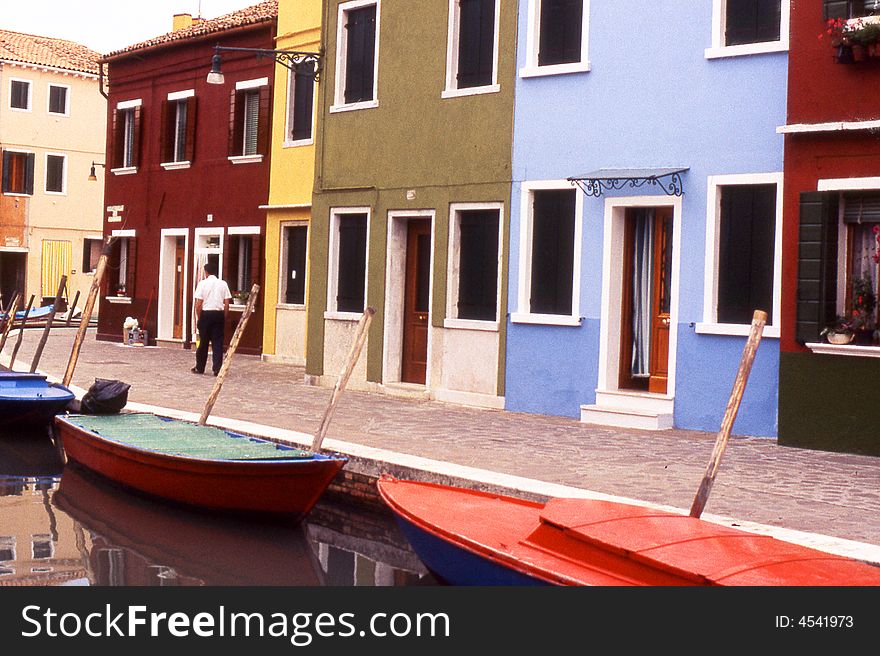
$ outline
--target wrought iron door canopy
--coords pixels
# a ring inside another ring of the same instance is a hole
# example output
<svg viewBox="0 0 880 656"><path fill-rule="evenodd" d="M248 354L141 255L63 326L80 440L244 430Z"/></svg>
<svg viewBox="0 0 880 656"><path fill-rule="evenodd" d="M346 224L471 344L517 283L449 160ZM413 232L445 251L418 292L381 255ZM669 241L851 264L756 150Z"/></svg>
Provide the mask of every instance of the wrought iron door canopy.
<svg viewBox="0 0 880 656"><path fill-rule="evenodd" d="M669 196L682 196L684 191L681 174L689 170L688 166L675 168L615 169L602 169L582 175L570 177L566 179L576 185L588 196L599 197L605 192L611 190L618 190L625 187L634 188L640 188L645 186L658 187Z"/></svg>

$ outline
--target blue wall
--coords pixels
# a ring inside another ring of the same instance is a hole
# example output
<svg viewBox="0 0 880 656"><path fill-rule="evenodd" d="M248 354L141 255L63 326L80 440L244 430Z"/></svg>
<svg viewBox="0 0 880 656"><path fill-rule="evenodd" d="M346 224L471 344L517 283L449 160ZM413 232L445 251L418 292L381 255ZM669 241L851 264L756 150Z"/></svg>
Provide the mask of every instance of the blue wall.
<svg viewBox="0 0 880 656"><path fill-rule="evenodd" d="M592 0L589 31L590 72L516 79L509 304L511 312L519 311L518 294L521 187L522 181L560 179L602 168L690 167L684 177L675 402L675 427L715 431L720 425L746 338L696 334L692 323L702 322L708 175L782 172L783 137L775 132L786 117L787 52L706 60L704 50L711 45L712 3L681 0L615 2ZM508 323L506 401L511 410L579 417L580 405L595 403L598 369L604 209L605 199L584 198L580 314L585 318L580 327L540 326ZM766 338L759 351L734 430L738 434L776 436L778 339ZM518 66L526 64L527 0L520 0ZM625 190L611 195L661 195L657 190Z"/></svg>

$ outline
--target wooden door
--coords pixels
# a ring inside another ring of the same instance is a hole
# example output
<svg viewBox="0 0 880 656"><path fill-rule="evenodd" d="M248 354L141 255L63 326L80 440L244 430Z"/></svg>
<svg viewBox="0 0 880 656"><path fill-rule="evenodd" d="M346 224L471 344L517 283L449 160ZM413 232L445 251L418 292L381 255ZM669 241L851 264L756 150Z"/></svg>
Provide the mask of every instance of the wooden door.
<svg viewBox="0 0 880 656"><path fill-rule="evenodd" d="M656 208L654 223L654 239L652 312L651 333L650 371L648 391L663 394L667 393L671 297L672 241L672 211L670 207Z"/></svg>
<svg viewBox="0 0 880 656"><path fill-rule="evenodd" d="M175 247L174 265L175 269L173 274L174 278L173 335L174 339L183 339L184 317L184 279L185 253L185 239L182 237L177 237Z"/></svg>
<svg viewBox="0 0 880 656"><path fill-rule="evenodd" d="M426 380L428 341L431 241L431 221L424 219L414 219L407 222L407 235L404 295L403 332L401 381L425 385Z"/></svg>

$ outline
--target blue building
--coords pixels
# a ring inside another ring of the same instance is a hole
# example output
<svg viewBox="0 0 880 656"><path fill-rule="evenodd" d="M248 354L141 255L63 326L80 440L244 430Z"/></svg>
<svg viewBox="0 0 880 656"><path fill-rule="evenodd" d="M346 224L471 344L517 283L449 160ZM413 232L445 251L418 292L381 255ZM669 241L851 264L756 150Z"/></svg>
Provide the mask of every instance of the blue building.
<svg viewBox="0 0 880 656"><path fill-rule="evenodd" d="M769 319L733 431L739 435L776 436L777 424L781 258L783 139L776 129L786 123L789 3L781 0L680 0L615 2L607 0L520 0L511 212L509 311L505 404L509 410L577 417L590 423L658 429L677 428L717 431L725 410L755 308L768 311Z"/></svg>

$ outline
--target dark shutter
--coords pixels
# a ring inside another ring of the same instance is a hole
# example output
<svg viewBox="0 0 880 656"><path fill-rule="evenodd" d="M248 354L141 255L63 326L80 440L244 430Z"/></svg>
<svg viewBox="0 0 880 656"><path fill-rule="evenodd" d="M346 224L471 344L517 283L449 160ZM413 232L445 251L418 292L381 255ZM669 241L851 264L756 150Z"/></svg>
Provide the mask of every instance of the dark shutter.
<svg viewBox="0 0 880 656"><path fill-rule="evenodd" d="M305 305L306 261L308 229L305 225L286 228L287 236L286 244L287 252L287 263L285 293L285 302L289 304Z"/></svg>
<svg viewBox="0 0 880 656"><path fill-rule="evenodd" d="M573 286L576 190L542 190L534 192L532 238L532 256L530 309L531 313L571 315Z"/></svg>
<svg viewBox="0 0 880 656"><path fill-rule="evenodd" d="M465 319L495 321L497 317L498 230L499 230L499 210L494 210L461 211L459 221L459 263L458 318Z"/></svg>
<svg viewBox="0 0 880 656"><path fill-rule="evenodd" d="M298 65L293 76L294 83L293 98L292 124L289 128L291 141L303 140L312 138L312 132L314 97L314 75L315 65L311 62L306 62Z"/></svg>
<svg viewBox="0 0 880 656"><path fill-rule="evenodd" d="M846 19L856 17L871 15L875 10L875 0L823 0L823 14L825 19L836 18Z"/></svg>
<svg viewBox="0 0 880 656"><path fill-rule="evenodd" d="M162 102L161 111L160 138L160 161L165 163L174 161L174 142L176 122L176 101L166 101Z"/></svg>
<svg viewBox="0 0 880 656"><path fill-rule="evenodd" d="M137 106L132 109L134 125L133 130L133 135L131 147L131 167L138 167L139 163L141 137L142 115L143 114L141 106Z"/></svg>
<svg viewBox="0 0 880 656"><path fill-rule="evenodd" d="M844 193L844 210L843 219L845 223L875 223L880 222L880 193L875 192Z"/></svg>
<svg viewBox="0 0 880 656"><path fill-rule="evenodd" d="M262 280L262 258L261 235L256 234L249 237L250 251L250 285L247 290L241 290L250 292L250 286L254 284L261 284Z"/></svg>
<svg viewBox="0 0 880 656"><path fill-rule="evenodd" d="M796 338L801 343L818 341L822 330L836 315L837 274L837 220L839 201L838 194L818 192L802 192L800 198Z"/></svg>
<svg viewBox="0 0 880 656"><path fill-rule="evenodd" d="M111 168L122 168L124 160L124 119L120 110L116 109L112 115L112 128L111 132L113 141L112 146L112 155Z"/></svg>
<svg viewBox="0 0 880 656"><path fill-rule="evenodd" d="M364 293L365 289L367 214L340 215L338 224L339 232L337 301L337 311L342 312L362 312L364 308Z"/></svg>
<svg viewBox="0 0 880 656"><path fill-rule="evenodd" d="M459 46L458 55L457 88L469 88L490 85L493 79L494 61L495 0L459 0Z"/></svg>
<svg viewBox="0 0 880 656"><path fill-rule="evenodd" d="M65 114L67 104L66 100L67 96L67 89L63 87L49 85L49 111L52 113Z"/></svg>
<svg viewBox="0 0 880 656"><path fill-rule="evenodd" d="M131 298L135 298L135 289L137 254L137 240L133 237L127 238L128 246L127 260L126 279L126 295Z"/></svg>
<svg viewBox="0 0 880 656"><path fill-rule="evenodd" d="M581 60L582 38L583 0L542 0L541 5L538 63L541 66L556 64L578 62Z"/></svg>
<svg viewBox="0 0 880 656"><path fill-rule="evenodd" d="M48 155L46 159L46 181L45 190L48 192L63 192L64 158L59 156Z"/></svg>
<svg viewBox="0 0 880 656"><path fill-rule="evenodd" d="M3 150L2 153L2 193L10 193L10 171L11 173L10 159L11 155L9 151Z"/></svg>
<svg viewBox="0 0 880 656"><path fill-rule="evenodd" d="M372 5L346 12L346 23L347 37L345 71L345 82L344 99L345 103L354 103L373 99L375 52L375 43L376 5Z"/></svg>
<svg viewBox="0 0 880 656"><path fill-rule="evenodd" d="M781 18L781 0L727 0L726 9L726 38L725 42L728 46L780 40Z"/></svg>
<svg viewBox="0 0 880 656"><path fill-rule="evenodd" d="M230 95L228 155L232 157L242 155L243 151L244 103L244 98L245 92L232 90Z"/></svg>
<svg viewBox="0 0 880 656"><path fill-rule="evenodd" d="M265 85L260 87L258 91L259 97L257 149L257 153L268 156L271 130L271 89L269 85Z"/></svg>
<svg viewBox="0 0 880 656"><path fill-rule="evenodd" d="M196 130L197 97L193 96L186 99L186 104L187 118L185 136L185 160L190 162L194 161Z"/></svg>
<svg viewBox="0 0 880 656"><path fill-rule="evenodd" d="M768 323L772 323L773 280L775 255L776 184L759 185L731 185L721 187L721 206L719 252L717 320L722 323L750 324L755 310L762 310L768 313Z"/></svg>
<svg viewBox="0 0 880 656"><path fill-rule="evenodd" d="M28 153L26 157L25 180L24 193L28 195L33 195L34 191L35 161L35 153Z"/></svg>

